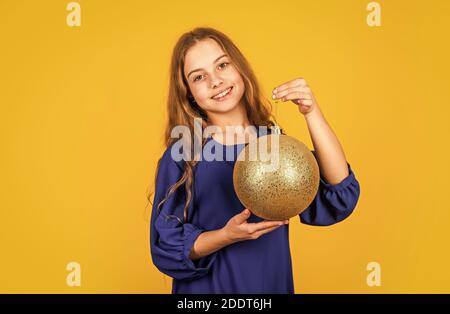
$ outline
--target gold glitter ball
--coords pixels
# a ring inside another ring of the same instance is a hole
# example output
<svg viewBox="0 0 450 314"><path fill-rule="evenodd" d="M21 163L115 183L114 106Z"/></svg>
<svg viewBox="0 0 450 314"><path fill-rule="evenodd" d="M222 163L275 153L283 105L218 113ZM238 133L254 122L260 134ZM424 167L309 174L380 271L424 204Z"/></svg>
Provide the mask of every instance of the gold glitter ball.
<svg viewBox="0 0 450 314"><path fill-rule="evenodd" d="M242 204L257 216L269 220L286 220L299 214L311 204L317 193L320 181L319 167L313 154L305 144L290 136L279 134L269 134L257 138L246 145L239 154L234 166L233 175L233 182L235 191Z"/></svg>

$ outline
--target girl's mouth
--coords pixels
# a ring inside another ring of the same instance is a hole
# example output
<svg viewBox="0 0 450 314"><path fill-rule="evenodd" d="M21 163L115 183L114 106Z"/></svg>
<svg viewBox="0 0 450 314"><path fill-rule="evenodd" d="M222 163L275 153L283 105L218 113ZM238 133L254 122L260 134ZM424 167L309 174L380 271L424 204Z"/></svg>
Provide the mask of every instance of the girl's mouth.
<svg viewBox="0 0 450 314"><path fill-rule="evenodd" d="M229 98L230 98L230 97L232 93L233 86L232 86L223 92L224 93L219 94L223 96L221 97L218 96L218 95L211 98L217 101L223 101Z"/></svg>

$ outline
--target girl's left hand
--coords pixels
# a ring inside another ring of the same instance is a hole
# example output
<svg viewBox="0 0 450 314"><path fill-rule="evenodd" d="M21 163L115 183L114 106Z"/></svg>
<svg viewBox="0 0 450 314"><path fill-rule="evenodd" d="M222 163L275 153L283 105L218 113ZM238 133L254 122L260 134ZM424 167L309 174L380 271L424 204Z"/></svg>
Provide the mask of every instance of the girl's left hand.
<svg viewBox="0 0 450 314"><path fill-rule="evenodd" d="M297 105L300 112L304 115L308 114L315 109L318 105L315 98L313 93L304 78L297 78L287 82L275 88L273 92L272 98L275 100L280 99L284 102L290 100Z"/></svg>

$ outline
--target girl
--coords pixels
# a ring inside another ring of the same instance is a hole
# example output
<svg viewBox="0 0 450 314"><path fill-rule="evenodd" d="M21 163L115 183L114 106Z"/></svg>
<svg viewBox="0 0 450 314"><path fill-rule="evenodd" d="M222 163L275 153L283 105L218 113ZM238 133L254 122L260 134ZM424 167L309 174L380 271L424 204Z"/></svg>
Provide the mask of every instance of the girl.
<svg viewBox="0 0 450 314"><path fill-rule="evenodd" d="M232 177L234 161L208 161L201 159L175 161L171 154L172 145L179 139L170 137L172 129L177 126L187 126L193 136L182 139L191 143L195 140L194 119L202 118L202 127L216 126L219 130L201 141L203 149L207 143L213 143L215 149L232 150L235 157L246 143L234 143L228 133L224 132L226 126L245 127L274 126L270 102L262 95L256 78L249 64L240 51L226 35L212 28L197 28L182 35L174 47L171 63L168 102L168 122L165 134L166 149L158 162L151 220L150 241L152 261L159 270L173 278L172 293L294 293L294 289L289 242L288 221L266 221L254 215L241 204L234 191ZM359 184L346 159L339 142L320 110L311 90L304 79L300 78L282 84L273 90L273 98L292 102L298 106L299 112L306 120L315 150L314 154L319 165L321 178L318 192L312 203L299 216L301 222L308 225L325 226L340 222L351 214L357 203L360 193ZM219 140L224 133L225 140Z"/></svg>

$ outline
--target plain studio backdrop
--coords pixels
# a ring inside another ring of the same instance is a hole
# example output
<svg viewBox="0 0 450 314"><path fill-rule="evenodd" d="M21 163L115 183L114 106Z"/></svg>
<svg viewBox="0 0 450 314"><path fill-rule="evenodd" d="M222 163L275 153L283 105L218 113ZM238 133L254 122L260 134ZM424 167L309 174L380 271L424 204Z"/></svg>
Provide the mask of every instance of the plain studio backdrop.
<svg viewBox="0 0 450 314"><path fill-rule="evenodd" d="M370 26L367 21L369 1L356 0L234 1L79 1L81 25L69 26L67 21L69 1L56 0L32 1L2 0L0 4L0 128L1 158L0 219L0 293L169 293L171 279L159 272L151 262L149 248L149 209L145 195L153 183L156 164L164 149L162 139L166 114L169 62L173 46L181 34L197 26L212 26L230 36L250 62L268 98L275 86L297 77L304 77L309 83L326 118L336 133L361 186L361 195L354 213L343 222L326 228L303 225L296 219L290 219L290 240L296 293L411 293L450 292L450 252L448 248L450 213L448 201L449 159L449 57L450 1L379 1L381 26ZM305 121L294 104L286 102L279 106L277 116L287 133L312 146ZM379 266L380 286L370 286L367 280ZM73 276L78 276L79 285L71 286Z"/></svg>

